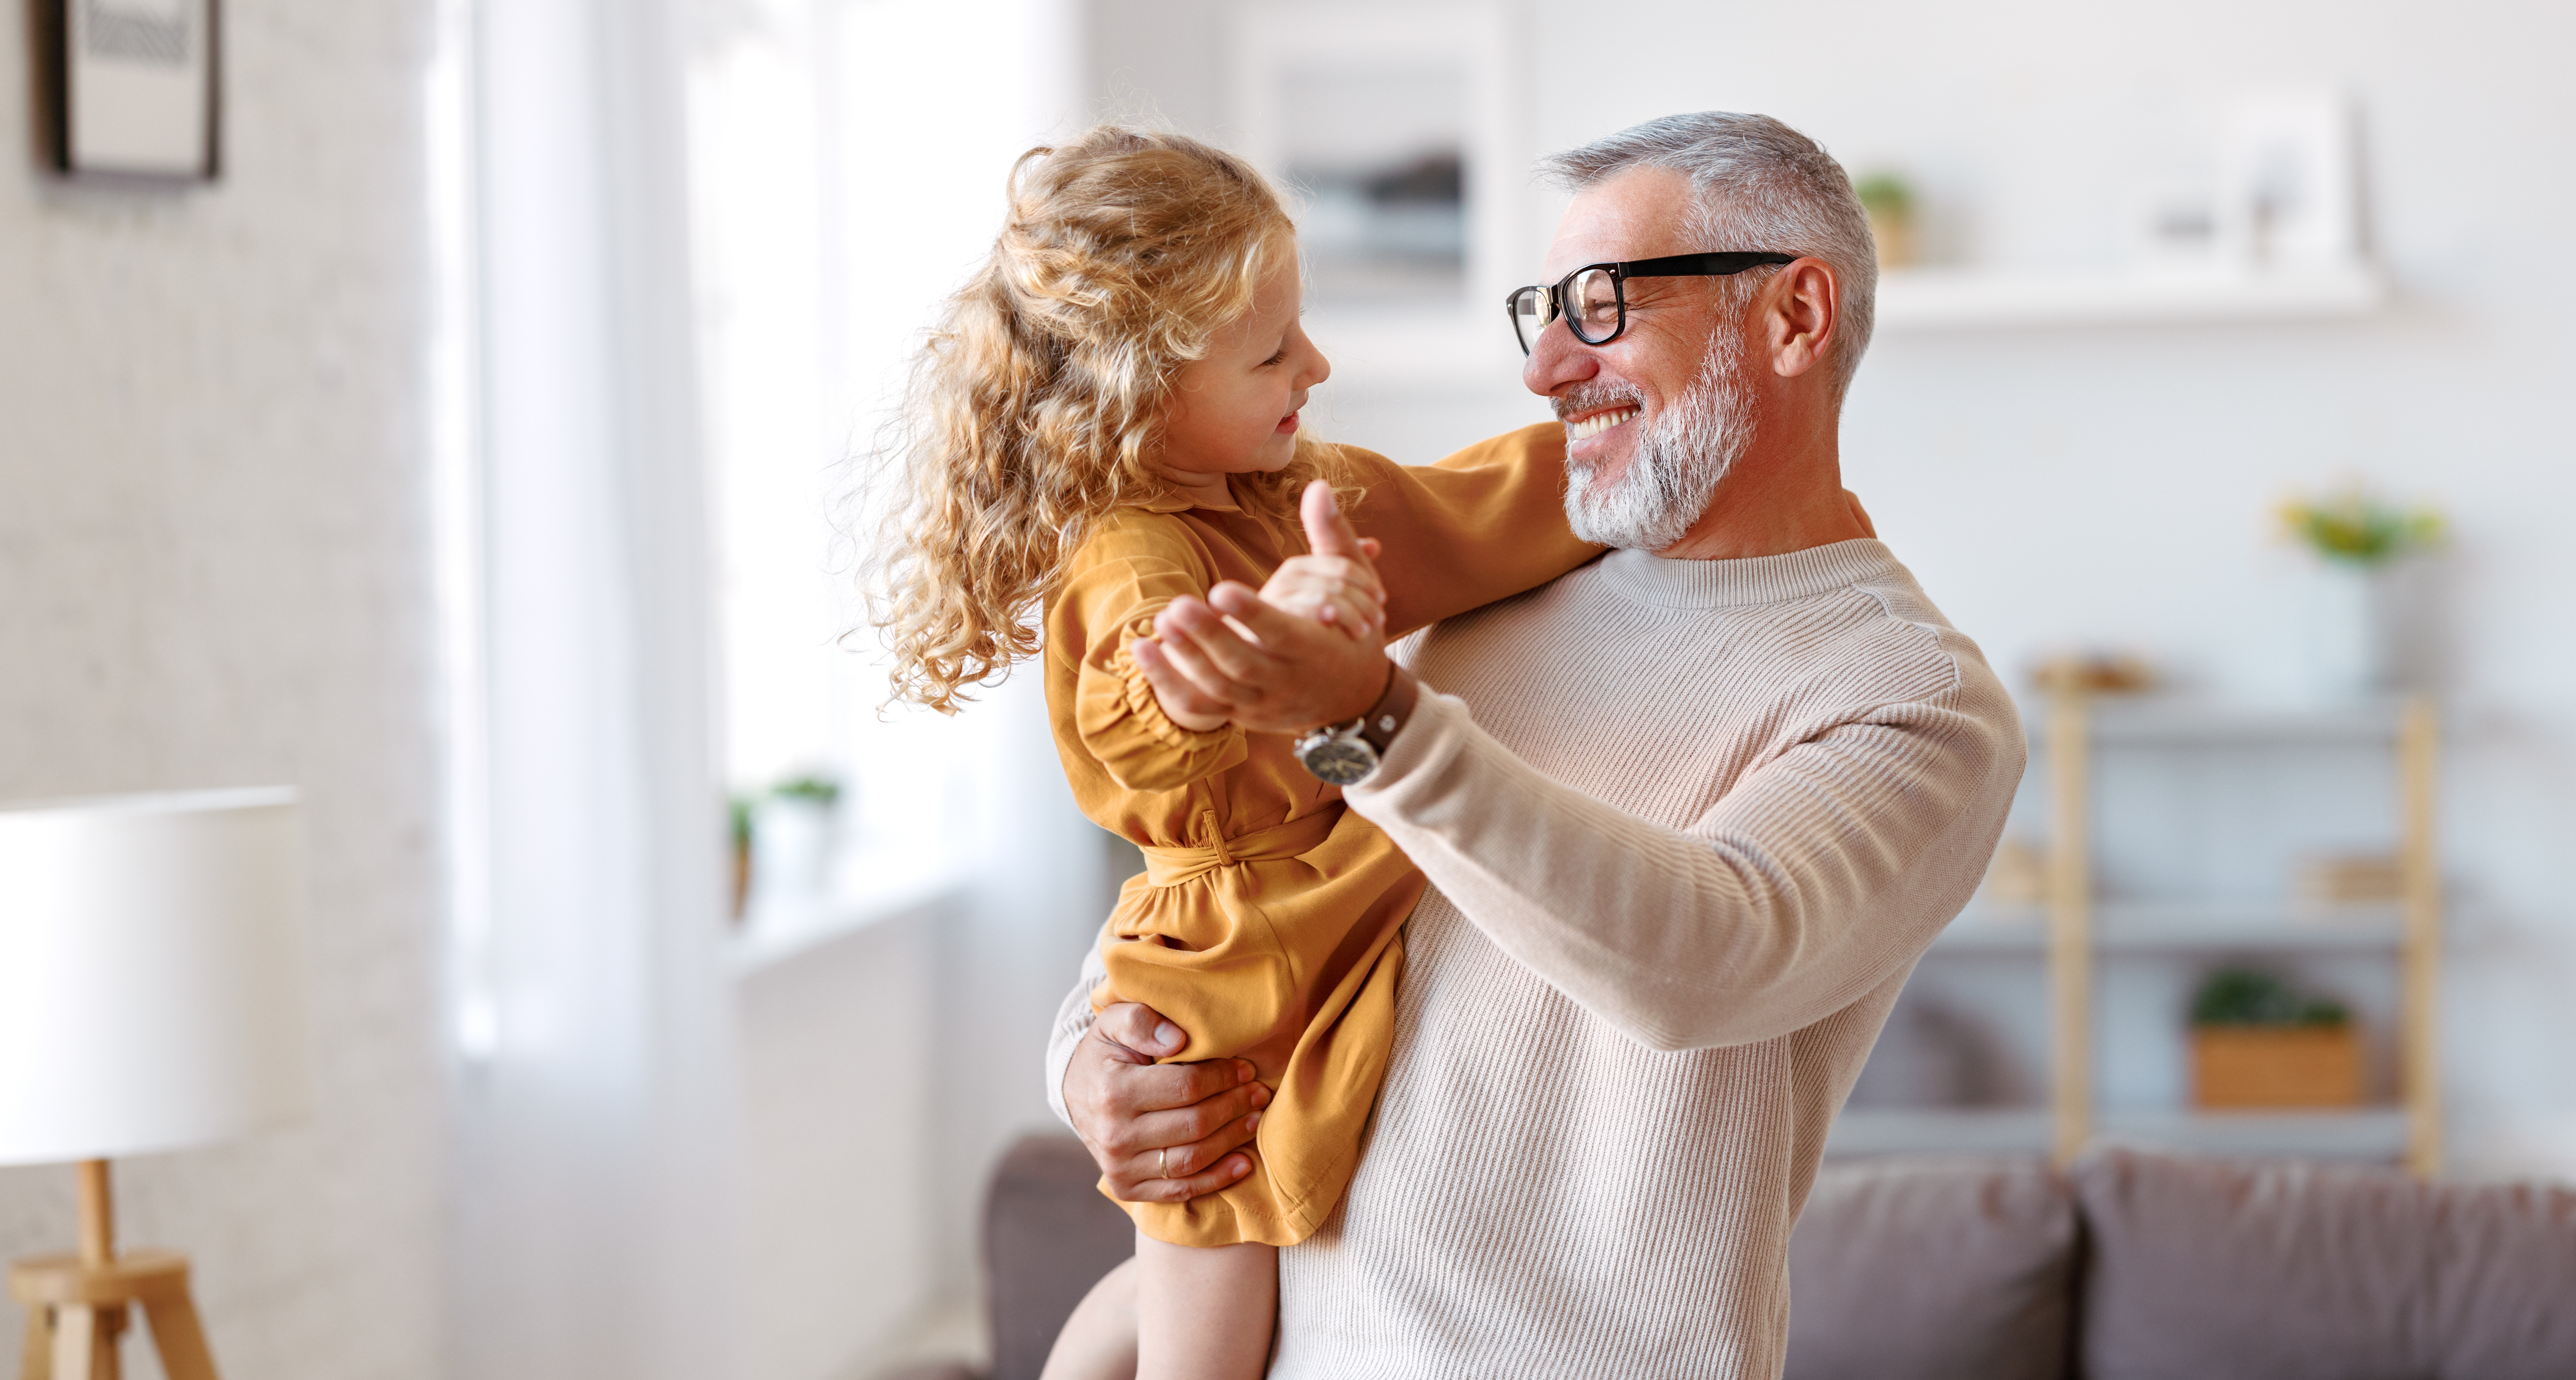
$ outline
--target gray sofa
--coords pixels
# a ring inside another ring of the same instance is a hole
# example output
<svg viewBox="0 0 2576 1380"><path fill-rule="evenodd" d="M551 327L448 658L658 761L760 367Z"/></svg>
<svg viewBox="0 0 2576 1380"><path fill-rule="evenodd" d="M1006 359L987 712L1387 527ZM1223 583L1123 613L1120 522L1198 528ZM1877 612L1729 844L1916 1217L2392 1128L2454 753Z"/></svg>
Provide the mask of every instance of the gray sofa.
<svg viewBox="0 0 2576 1380"><path fill-rule="evenodd" d="M2424 1185L2393 1171L2294 1162L2187 1159L2111 1148L2090 1154L2065 1175L2032 1160L1885 1160L1833 1163L1823 1171L1792 1239L1789 1380L2453 1380L2576 1380L2576 1190L2535 1186ZM1088 1285L1130 1253L1128 1220L1096 1193L1090 1158L1070 1137L1023 1140L996 1170L988 1196L983 1241L990 1291L993 1368L984 1374L953 1366L911 1371L910 1380L1035 1380L1056 1331Z"/></svg>

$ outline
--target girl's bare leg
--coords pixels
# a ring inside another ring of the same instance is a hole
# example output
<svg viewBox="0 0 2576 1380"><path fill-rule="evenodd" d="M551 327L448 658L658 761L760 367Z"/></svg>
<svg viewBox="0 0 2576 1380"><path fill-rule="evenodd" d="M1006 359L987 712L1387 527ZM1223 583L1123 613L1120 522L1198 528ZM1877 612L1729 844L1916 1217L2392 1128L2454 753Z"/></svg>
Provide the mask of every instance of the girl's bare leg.
<svg viewBox="0 0 2576 1380"><path fill-rule="evenodd" d="M1216 1247L1183 1247L1154 1240L1139 1233L1135 1266L1137 1380L1261 1380L1269 1357L1277 1303L1277 1249L1256 1243Z"/></svg>
<svg viewBox="0 0 2576 1380"><path fill-rule="evenodd" d="M1137 1262L1132 1258L1103 1277L1085 1296L1064 1326L1041 1371L1040 1380L1135 1380L1137 1373Z"/></svg>

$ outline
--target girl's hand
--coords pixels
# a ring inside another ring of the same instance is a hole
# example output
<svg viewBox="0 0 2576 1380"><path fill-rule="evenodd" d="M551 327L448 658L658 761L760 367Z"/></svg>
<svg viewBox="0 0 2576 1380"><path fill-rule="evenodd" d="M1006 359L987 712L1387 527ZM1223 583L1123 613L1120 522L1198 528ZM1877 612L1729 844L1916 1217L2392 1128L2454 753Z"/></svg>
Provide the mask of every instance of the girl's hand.
<svg viewBox="0 0 2576 1380"><path fill-rule="evenodd" d="M1262 600L1283 611L1335 627L1356 641L1369 644L1382 643L1385 635L1384 592L1371 565L1342 556L1297 556L1283 563L1259 592ZM1376 539L1365 539L1363 545L1371 556L1375 555Z"/></svg>
<svg viewBox="0 0 2576 1380"><path fill-rule="evenodd" d="M1226 707L1185 684L1169 687L1156 684L1149 678L1149 687L1162 711L1175 725L1189 732L1206 733L1223 728L1232 721ZM1150 646L1160 651L1156 638L1140 638L1129 649L1142 665L1152 665L1151 652L1137 655L1137 650Z"/></svg>

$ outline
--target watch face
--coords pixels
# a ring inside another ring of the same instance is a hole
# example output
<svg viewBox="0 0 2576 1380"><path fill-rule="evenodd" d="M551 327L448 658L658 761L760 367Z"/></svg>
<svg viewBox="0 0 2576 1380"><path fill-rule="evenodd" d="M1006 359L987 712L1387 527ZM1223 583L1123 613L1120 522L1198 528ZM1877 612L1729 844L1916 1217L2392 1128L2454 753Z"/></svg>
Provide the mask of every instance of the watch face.
<svg viewBox="0 0 2576 1380"><path fill-rule="evenodd" d="M1325 782L1338 786L1350 786L1366 779L1378 765L1377 753L1364 741L1348 738L1330 738L1302 749L1300 759L1309 772Z"/></svg>

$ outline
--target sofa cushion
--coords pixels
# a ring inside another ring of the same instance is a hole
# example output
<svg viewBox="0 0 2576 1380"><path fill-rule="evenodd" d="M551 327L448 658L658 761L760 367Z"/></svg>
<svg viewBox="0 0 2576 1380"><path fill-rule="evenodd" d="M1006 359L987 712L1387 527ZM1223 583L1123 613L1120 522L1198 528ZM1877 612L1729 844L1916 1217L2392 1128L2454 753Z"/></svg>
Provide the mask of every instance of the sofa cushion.
<svg viewBox="0 0 2576 1380"><path fill-rule="evenodd" d="M2534 1185L2445 1186L2437 1191L2439 1229L2434 1329L2443 1380L2563 1380L2576 1375L2576 1190Z"/></svg>
<svg viewBox="0 0 2576 1380"><path fill-rule="evenodd" d="M1099 1173L1085 1146L1069 1135L1035 1135L1017 1142L994 1171L985 1206L984 1237L993 1356L992 1380L1036 1380L1060 1329L1081 1299L1099 1279L1134 1253L1134 1234L1130 1218L1096 1189Z"/></svg>
<svg viewBox="0 0 2576 1380"><path fill-rule="evenodd" d="M2093 1247L2085 1290L2084 1356L2090 1380L2507 1380L2576 1375L2576 1321L2565 1301L2576 1297L2576 1193L2535 1188L2427 1185L2396 1171L2285 1161L2224 1161L2105 1150L2080 1161L2074 1176Z"/></svg>
<svg viewBox="0 0 2576 1380"><path fill-rule="evenodd" d="M2084 1353L2089 1380L2427 1380L2432 1371L2432 1258L2435 1234L2433 1197L2425 1186L2394 1172L2286 1161L2203 1161L2110 1148L2089 1155L2076 1165L2075 1179L2092 1246L2086 1285Z"/></svg>
<svg viewBox="0 0 2576 1380"><path fill-rule="evenodd" d="M1786 1377L1795 1380L2057 1380L2069 1373L2076 1220L2070 1188L2043 1162L2032 1160L1908 1160L1831 1164L1821 1171L1791 1238L1791 1315Z"/></svg>

